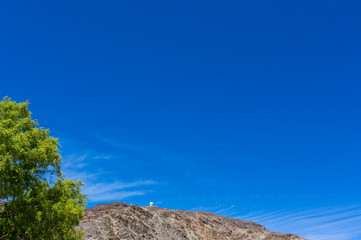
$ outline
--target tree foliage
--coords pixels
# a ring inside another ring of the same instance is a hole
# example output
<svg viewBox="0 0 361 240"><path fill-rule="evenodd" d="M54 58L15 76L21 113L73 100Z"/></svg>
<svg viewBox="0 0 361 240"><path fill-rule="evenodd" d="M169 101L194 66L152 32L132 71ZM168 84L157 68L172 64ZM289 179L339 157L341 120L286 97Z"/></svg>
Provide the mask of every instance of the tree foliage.
<svg viewBox="0 0 361 240"><path fill-rule="evenodd" d="M74 228L82 218L86 201L86 197L81 191L82 182L65 179L61 171L61 158L58 147L58 139L49 136L49 130L39 127L36 120L31 119L31 113L28 109L28 102L18 103L6 97L0 103L0 221L0 239L49 240L75 240L82 239L82 232Z"/></svg>

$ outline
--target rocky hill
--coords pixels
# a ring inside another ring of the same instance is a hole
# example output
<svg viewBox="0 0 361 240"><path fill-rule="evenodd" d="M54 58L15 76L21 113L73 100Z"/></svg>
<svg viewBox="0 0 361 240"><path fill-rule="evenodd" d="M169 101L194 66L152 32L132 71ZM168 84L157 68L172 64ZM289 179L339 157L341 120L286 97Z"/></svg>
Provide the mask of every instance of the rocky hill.
<svg viewBox="0 0 361 240"><path fill-rule="evenodd" d="M205 239L216 240L304 240L304 238L291 234L274 233L269 231L261 225L253 222L229 218L205 212L197 212L174 210L162 209L154 206L142 207L127 204L119 202L108 204L101 204L86 210L84 219L81 222L79 228L85 232L84 240L110 240L137 239L141 240L145 239L168 240L203 240Z"/></svg>

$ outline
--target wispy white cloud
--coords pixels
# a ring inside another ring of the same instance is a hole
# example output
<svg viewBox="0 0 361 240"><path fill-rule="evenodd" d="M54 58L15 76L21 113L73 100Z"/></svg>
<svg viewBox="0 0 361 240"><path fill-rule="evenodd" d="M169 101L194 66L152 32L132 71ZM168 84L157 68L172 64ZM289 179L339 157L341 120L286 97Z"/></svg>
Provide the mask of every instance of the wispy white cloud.
<svg viewBox="0 0 361 240"><path fill-rule="evenodd" d="M86 183L91 181L96 180L97 176L96 177L97 174L93 172L88 171L84 170L88 163L87 162L87 158L88 158L87 154L78 155L74 154L70 154L72 155L67 155L63 157L62 162L63 162L62 166L62 170L65 174L66 177L75 180L81 179L82 181Z"/></svg>
<svg viewBox="0 0 361 240"><path fill-rule="evenodd" d="M126 183L120 182L106 183L102 182L93 184L84 188L84 190L88 197L90 199L94 202L103 201L108 201L121 200L127 197L143 195L148 191L134 190L136 191L124 191L124 189L129 188L134 188L156 184L156 182L147 180L149 181L139 181Z"/></svg>
<svg viewBox="0 0 361 240"><path fill-rule="evenodd" d="M237 218L255 221L263 225L271 231L285 232L285 231L298 234L310 240L352 240L361 239L361 206L352 206L350 207L333 207L309 209L279 211L263 214L255 213L237 217Z"/></svg>
<svg viewBox="0 0 361 240"><path fill-rule="evenodd" d="M360 238L354 238L360 235L356 234L350 233L345 233L343 234L310 234L306 236L305 237L310 240L346 240L353 239L357 240Z"/></svg>
<svg viewBox="0 0 361 240"><path fill-rule="evenodd" d="M197 211L210 212L214 212L214 213L219 210L220 206L216 205L218 206L206 207L203 206L191 208L190 211Z"/></svg>
<svg viewBox="0 0 361 240"><path fill-rule="evenodd" d="M97 160L100 159L106 160L111 159L113 159L117 158L113 155L108 154L106 155L103 154L99 155L93 156L93 159Z"/></svg>
<svg viewBox="0 0 361 240"><path fill-rule="evenodd" d="M87 197L92 199L92 202L102 202L115 201L119 201L124 199L127 198L135 196L141 196L145 194L147 192L141 191L121 191L117 192L113 192L101 195L87 195L89 196Z"/></svg>
<svg viewBox="0 0 361 240"><path fill-rule="evenodd" d="M121 190L127 188L137 187L142 186L152 185L156 184L156 182L148 180L146 181L138 181L127 183L122 182L104 183L97 183L90 185L92 186L87 187L87 191L90 193L97 193L102 194L108 192L116 191L117 190Z"/></svg>
<svg viewBox="0 0 361 240"><path fill-rule="evenodd" d="M62 168L65 169L74 169L72 168L78 169L82 168L86 165L85 160L87 158L87 154L80 155L70 154L72 155L68 155L62 159L63 163Z"/></svg>
<svg viewBox="0 0 361 240"><path fill-rule="evenodd" d="M220 215L228 213L228 215L230 211L234 210L234 207L236 206L233 205L231 206L230 207L217 210L215 213Z"/></svg>
<svg viewBox="0 0 361 240"><path fill-rule="evenodd" d="M118 201L130 197L143 195L150 191L149 189L142 190L147 186L158 184L154 181L150 180L144 180L129 182L122 182L116 179L114 180L106 181L103 179L110 179L105 177L111 175L111 169L106 171L92 167L92 163L95 161L113 159L114 155L94 154L79 154L81 155L72 154L63 157L63 162L62 169L66 176L66 177L74 180L81 179L85 184L84 191L87 195L89 202L114 201ZM123 189L135 188L129 192Z"/></svg>

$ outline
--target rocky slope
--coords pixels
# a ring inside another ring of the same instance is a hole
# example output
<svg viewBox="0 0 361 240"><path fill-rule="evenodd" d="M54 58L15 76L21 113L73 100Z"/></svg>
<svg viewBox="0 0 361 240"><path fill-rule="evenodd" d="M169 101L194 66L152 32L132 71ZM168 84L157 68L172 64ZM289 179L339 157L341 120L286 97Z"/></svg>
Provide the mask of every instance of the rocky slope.
<svg viewBox="0 0 361 240"><path fill-rule="evenodd" d="M197 212L185 211L162 209L154 206L150 207L141 207L134 205L130 205L119 202L108 204L102 204L86 210L84 219L81 222L79 228L85 232L84 240L103 240L140 239L175 240L201 240L205 239L218 240L305 240L297 235L271 232L261 225L254 222L233 219L205 212Z"/></svg>

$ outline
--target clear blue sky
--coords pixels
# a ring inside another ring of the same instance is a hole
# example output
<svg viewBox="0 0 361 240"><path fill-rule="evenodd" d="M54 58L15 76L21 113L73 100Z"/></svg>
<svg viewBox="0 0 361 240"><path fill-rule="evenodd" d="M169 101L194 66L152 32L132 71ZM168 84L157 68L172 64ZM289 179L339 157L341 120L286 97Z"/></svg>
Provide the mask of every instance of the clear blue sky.
<svg viewBox="0 0 361 240"><path fill-rule="evenodd" d="M65 172L72 178L81 178L88 184L85 190L89 195L89 207L101 202L121 201L146 206L151 201L164 208L209 211L227 216L258 221L271 230L297 233L314 240L361 240L361 161L361 100L360 96L361 84L361 1L278 1L262 0L228 1L4 1L0 9L0 96L8 96L17 101L29 100L34 117L56 137L60 138Z"/></svg>

